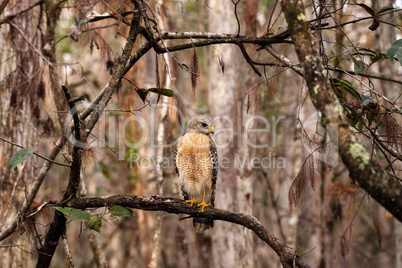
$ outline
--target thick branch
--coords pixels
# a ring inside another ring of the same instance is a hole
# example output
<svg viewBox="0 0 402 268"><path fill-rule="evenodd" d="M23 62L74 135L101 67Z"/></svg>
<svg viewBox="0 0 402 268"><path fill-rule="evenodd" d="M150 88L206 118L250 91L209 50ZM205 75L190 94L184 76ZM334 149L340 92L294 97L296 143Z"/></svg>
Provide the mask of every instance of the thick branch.
<svg viewBox="0 0 402 268"><path fill-rule="evenodd" d="M73 117L75 136L75 142L72 155L72 162L68 184L63 196L61 203L65 202L76 195L80 180L81 160L82 147L81 144L81 130L79 117L77 109L68 89L65 85L62 85L62 89L65 95L70 108L70 111ZM36 267L49 267L54 253L58 244L60 238L66 231L66 219L62 213L58 211L56 211L53 219L50 224L43 246L39 250L38 261Z"/></svg>
<svg viewBox="0 0 402 268"><path fill-rule="evenodd" d="M187 214L196 217L200 217L230 222L241 225L253 231L257 236L271 247L278 255L282 263L286 267L293 267L293 263L295 263L297 267L309 267L308 265L301 261L295 253L290 251L288 247L279 242L277 238L259 222L259 220L252 216L239 213L234 213L229 211L213 208L206 208L203 213L199 208L189 206L182 200L171 198L167 198L155 196L151 197L133 196L125 196L115 195L117 196L100 197L76 198L67 202L65 206L79 209L94 208L117 205L138 209L152 211L163 211L176 214Z"/></svg>

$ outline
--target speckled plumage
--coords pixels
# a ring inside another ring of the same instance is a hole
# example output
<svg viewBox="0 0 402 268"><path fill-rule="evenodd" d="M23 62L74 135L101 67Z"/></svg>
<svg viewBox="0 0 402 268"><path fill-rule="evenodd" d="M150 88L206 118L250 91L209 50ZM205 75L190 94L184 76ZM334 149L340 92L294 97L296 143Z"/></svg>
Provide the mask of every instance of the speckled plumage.
<svg viewBox="0 0 402 268"><path fill-rule="evenodd" d="M189 126L187 131L178 141L174 156L176 171L179 176L179 182L181 186L182 192L185 200L193 200L194 197L199 206L202 201L214 208L215 191L218 168L218 159L216 147L211 137L214 128L212 119L207 116L203 115L195 117L189 122ZM194 226L197 232L202 232L205 230L213 227L213 220L201 218L194 218ZM205 191L205 200L204 198Z"/></svg>

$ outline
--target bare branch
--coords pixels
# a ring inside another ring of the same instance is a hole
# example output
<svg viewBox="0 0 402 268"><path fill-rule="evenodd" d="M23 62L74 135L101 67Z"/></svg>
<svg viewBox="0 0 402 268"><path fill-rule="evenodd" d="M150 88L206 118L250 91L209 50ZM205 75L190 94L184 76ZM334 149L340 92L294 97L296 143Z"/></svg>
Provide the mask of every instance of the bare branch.
<svg viewBox="0 0 402 268"><path fill-rule="evenodd" d="M255 66L252 60L248 54L243 44L241 43L236 44L238 45L244 57L249 64L253 69L255 73L261 77L261 74Z"/></svg>
<svg viewBox="0 0 402 268"><path fill-rule="evenodd" d="M292 62L287 58L274 50L272 46L269 45L264 48L268 51L268 52L278 60L285 64L285 65L293 70L301 76L303 77L304 76L303 71L303 69Z"/></svg>
<svg viewBox="0 0 402 268"><path fill-rule="evenodd" d="M36 2L27 8L15 14L13 14L9 15L4 18L0 20L0 25L1 25L10 21L17 16L19 16L24 13L30 10L36 6L41 5L43 2L43 0L41 0ZM7 4L8 4L9 0L4 0L0 6L0 13L1 15L3 11Z"/></svg>
<svg viewBox="0 0 402 268"><path fill-rule="evenodd" d="M234 7L234 12L238 27L238 32L236 36L238 37L240 34L240 23L237 13L237 7L240 2L240 0L237 0L236 2L233 0L232 1L233 5L234 3L235 9Z"/></svg>
<svg viewBox="0 0 402 268"><path fill-rule="evenodd" d="M52 63L44 56L43 55L28 39L25 35L24 33L18 26L11 22L7 22L18 31L26 42L32 47L35 51L49 66L54 67Z"/></svg>

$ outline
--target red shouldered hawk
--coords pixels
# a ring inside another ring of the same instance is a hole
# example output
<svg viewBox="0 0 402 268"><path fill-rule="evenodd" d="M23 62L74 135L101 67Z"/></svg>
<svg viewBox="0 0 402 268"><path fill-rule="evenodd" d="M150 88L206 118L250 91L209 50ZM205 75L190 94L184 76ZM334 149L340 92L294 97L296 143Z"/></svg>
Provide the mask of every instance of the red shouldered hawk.
<svg viewBox="0 0 402 268"><path fill-rule="evenodd" d="M214 207L215 192L218 169L218 157L216 147L211 137L214 131L213 120L209 117L205 115L202 115L191 118L187 131L183 136L179 138L174 155L174 159L177 173L179 177L179 181L184 199L192 206L197 203L203 213L205 207L209 206ZM213 220L202 218L194 218L193 222L196 232L200 232L213 227Z"/></svg>

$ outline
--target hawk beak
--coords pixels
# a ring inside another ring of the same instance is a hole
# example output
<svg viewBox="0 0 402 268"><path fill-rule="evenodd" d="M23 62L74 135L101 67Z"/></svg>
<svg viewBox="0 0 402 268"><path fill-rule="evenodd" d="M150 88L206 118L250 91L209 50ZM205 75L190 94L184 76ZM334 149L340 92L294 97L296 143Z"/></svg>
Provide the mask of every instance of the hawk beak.
<svg viewBox="0 0 402 268"><path fill-rule="evenodd" d="M209 131L210 133L214 134L214 127L212 125Z"/></svg>

